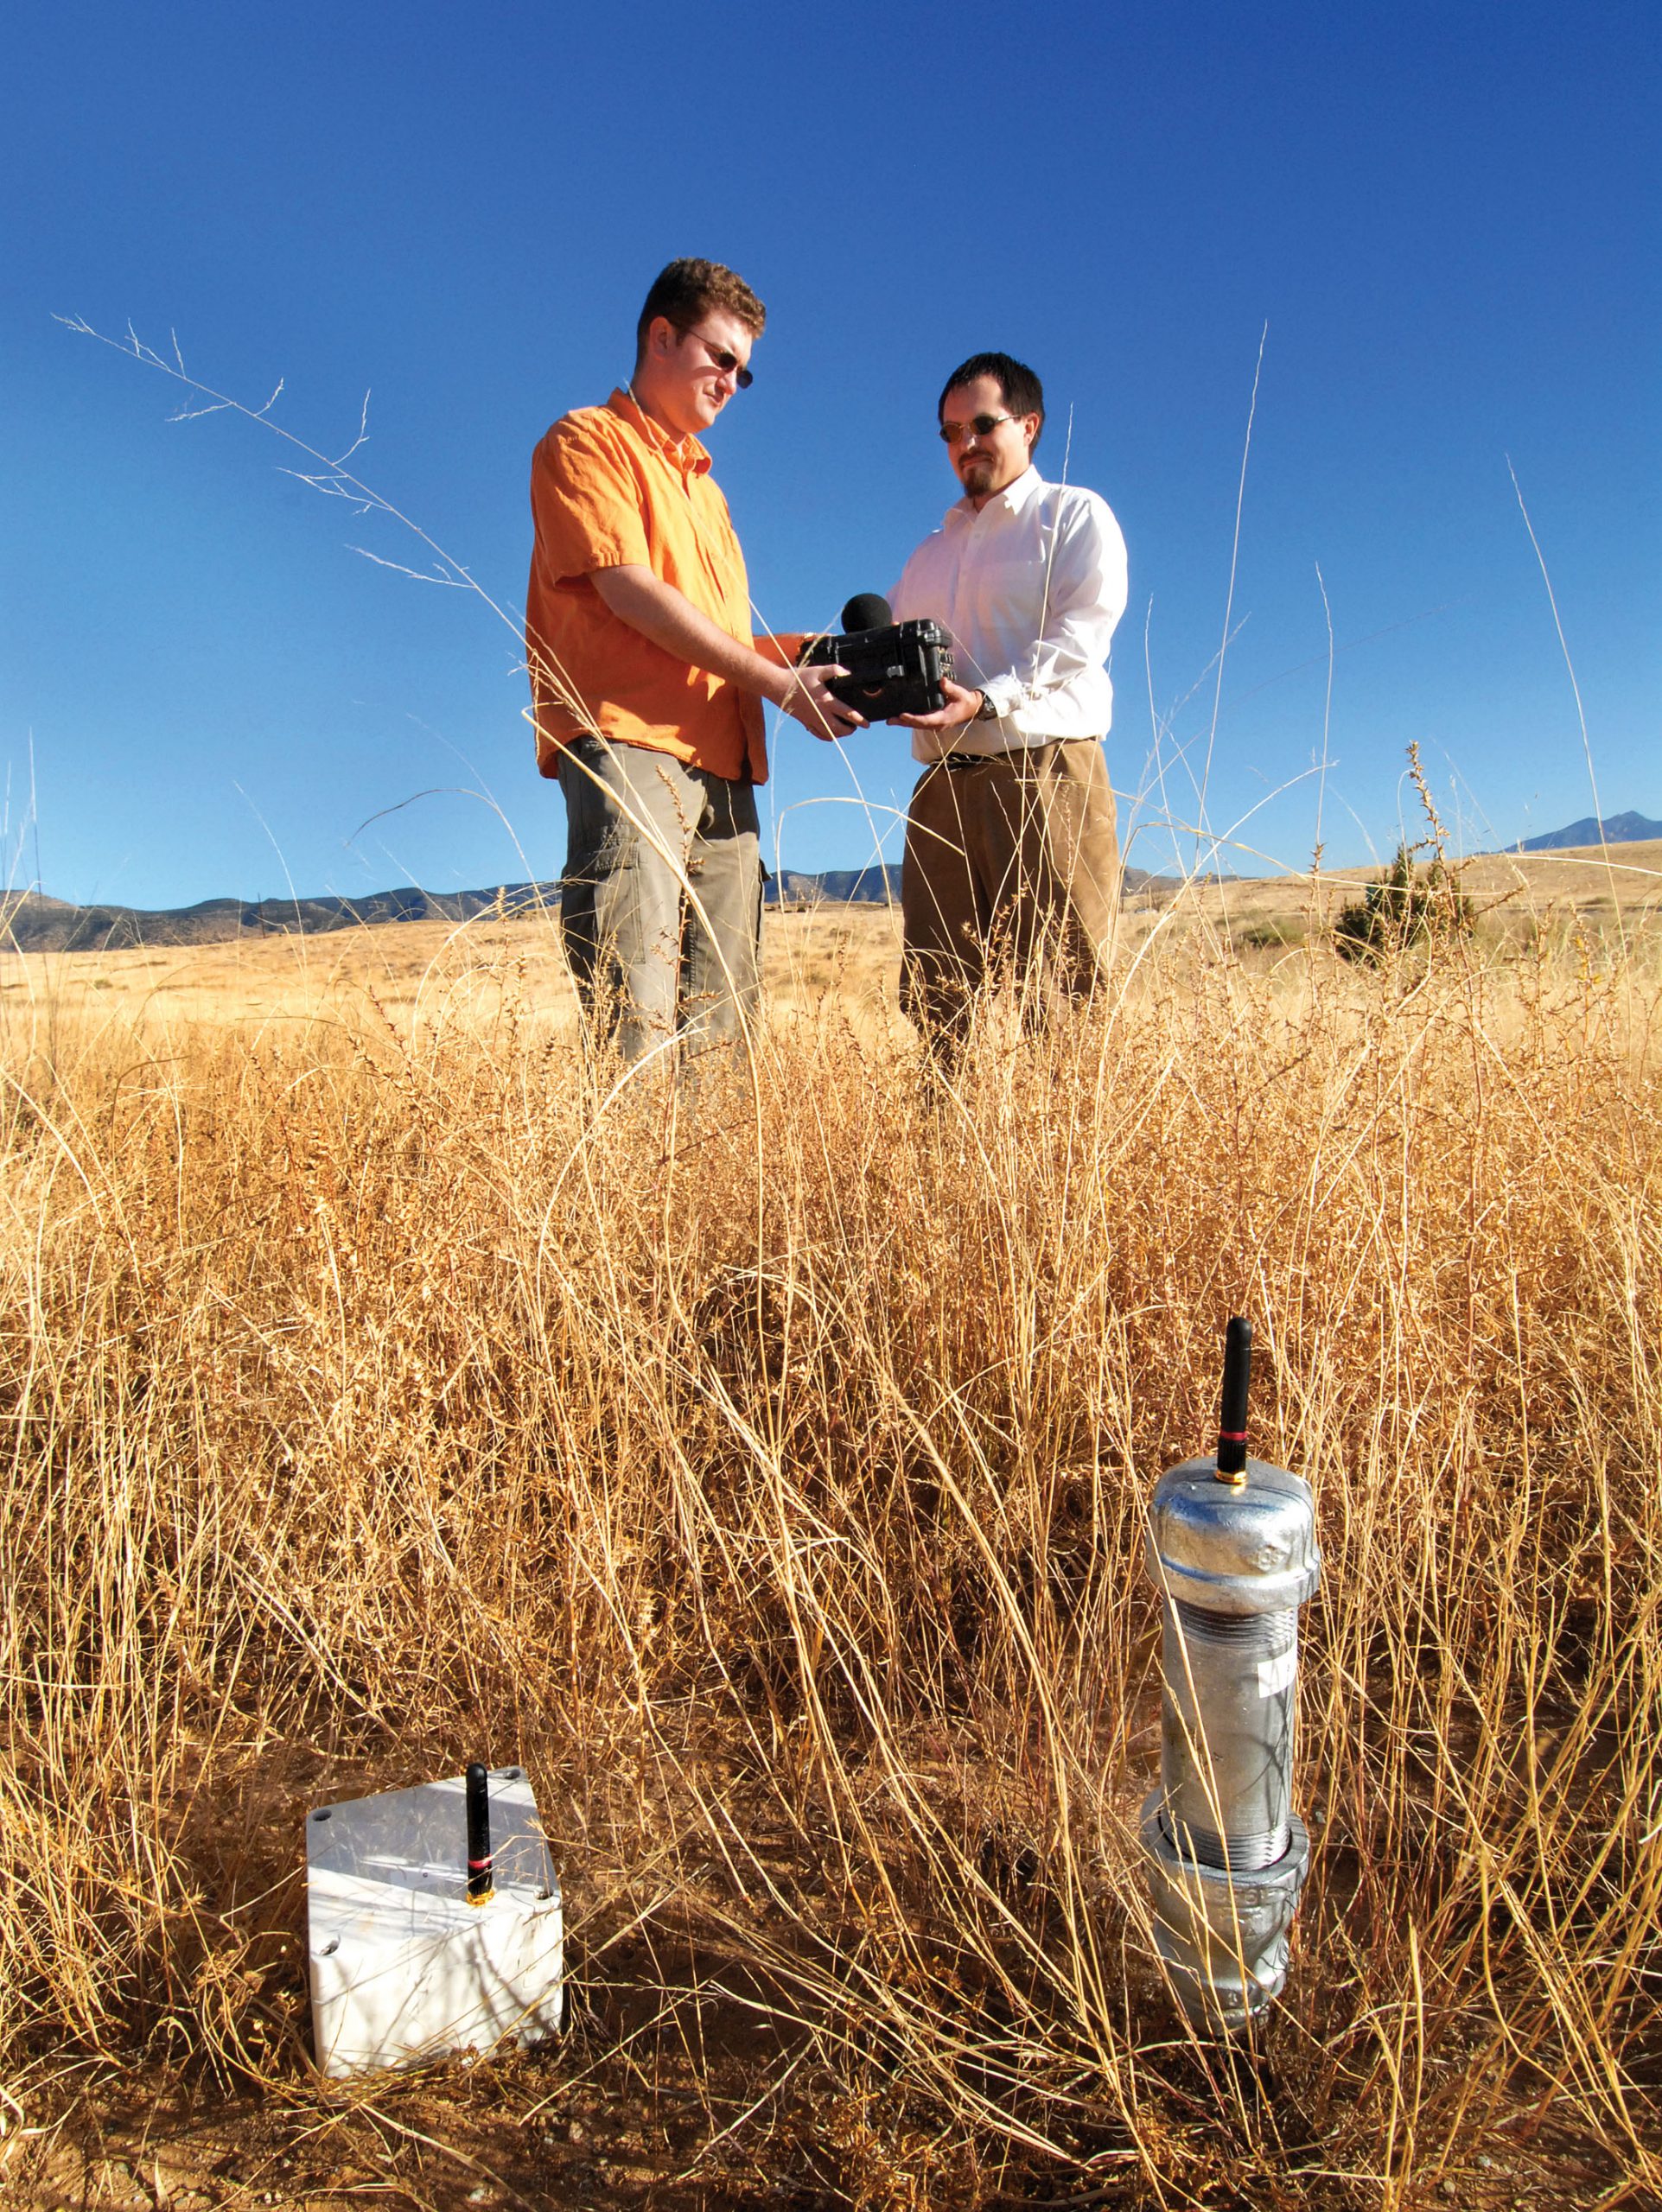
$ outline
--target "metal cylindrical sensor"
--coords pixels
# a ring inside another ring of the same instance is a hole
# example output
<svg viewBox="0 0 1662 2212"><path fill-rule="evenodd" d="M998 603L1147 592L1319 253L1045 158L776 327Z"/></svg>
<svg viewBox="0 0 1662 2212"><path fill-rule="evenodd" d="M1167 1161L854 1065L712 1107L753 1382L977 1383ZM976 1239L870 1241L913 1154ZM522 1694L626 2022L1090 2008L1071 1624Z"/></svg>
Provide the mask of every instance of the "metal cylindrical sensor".
<svg viewBox="0 0 1662 2212"><path fill-rule="evenodd" d="M1309 1864L1309 1838L1291 1803L1299 1608L1318 1586L1321 1570L1311 1491L1301 1477L1246 1455L1245 1426L1251 1328L1242 1320L1230 1325L1219 1452L1172 1467L1155 1487L1146 1540L1148 1567L1163 1595L1162 1781L1143 1808L1142 1834L1156 1916L1156 1941L1186 2012L1211 2031L1238 2031L1269 2005L1285 1982L1288 1931Z"/></svg>

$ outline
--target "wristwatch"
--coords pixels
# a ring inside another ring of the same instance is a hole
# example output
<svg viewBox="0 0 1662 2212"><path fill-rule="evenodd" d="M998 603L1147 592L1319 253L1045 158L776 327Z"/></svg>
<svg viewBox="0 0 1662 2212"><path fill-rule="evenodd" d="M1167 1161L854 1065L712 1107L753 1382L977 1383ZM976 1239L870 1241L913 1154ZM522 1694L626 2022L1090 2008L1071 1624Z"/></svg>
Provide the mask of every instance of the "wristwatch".
<svg viewBox="0 0 1662 2212"><path fill-rule="evenodd" d="M980 704L973 719L979 721L995 721L1000 719L999 711L990 695L984 690L981 694Z"/></svg>

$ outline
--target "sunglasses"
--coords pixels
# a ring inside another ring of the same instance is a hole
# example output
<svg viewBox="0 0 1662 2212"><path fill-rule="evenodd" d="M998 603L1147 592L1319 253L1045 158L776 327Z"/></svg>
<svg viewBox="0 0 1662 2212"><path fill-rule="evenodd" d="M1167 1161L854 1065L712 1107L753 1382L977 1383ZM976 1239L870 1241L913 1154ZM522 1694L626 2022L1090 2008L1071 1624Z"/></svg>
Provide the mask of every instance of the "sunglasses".
<svg viewBox="0 0 1662 2212"><path fill-rule="evenodd" d="M977 415L966 423L942 422L939 426L939 436L950 446L958 443L970 434L985 439L998 425L1018 419L1008 412L1003 415Z"/></svg>
<svg viewBox="0 0 1662 2212"><path fill-rule="evenodd" d="M723 374L733 373L739 391L748 390L754 382L753 373L731 350L717 346L700 332L666 317L684 336L692 338L704 347L714 366Z"/></svg>

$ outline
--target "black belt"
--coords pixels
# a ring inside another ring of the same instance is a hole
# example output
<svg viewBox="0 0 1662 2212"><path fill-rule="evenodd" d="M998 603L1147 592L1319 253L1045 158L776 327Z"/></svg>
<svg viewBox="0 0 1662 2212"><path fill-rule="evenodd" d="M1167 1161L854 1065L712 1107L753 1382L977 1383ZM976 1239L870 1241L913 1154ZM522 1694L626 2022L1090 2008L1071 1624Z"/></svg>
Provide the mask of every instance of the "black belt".
<svg viewBox="0 0 1662 2212"><path fill-rule="evenodd" d="M948 753L925 766L943 768L951 773L984 766L993 761L1018 760L1024 754L1048 746L1082 742L1100 744L1100 737L1080 740L1048 738L1010 747L994 753L985 754L956 752Z"/></svg>

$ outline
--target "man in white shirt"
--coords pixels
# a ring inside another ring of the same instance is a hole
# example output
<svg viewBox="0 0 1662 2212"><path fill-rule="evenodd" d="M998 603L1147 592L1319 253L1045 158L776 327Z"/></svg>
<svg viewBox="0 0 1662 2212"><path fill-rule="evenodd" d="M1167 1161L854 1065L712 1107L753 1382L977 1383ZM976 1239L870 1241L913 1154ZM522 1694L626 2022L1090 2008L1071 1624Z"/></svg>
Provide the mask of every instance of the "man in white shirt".
<svg viewBox="0 0 1662 2212"><path fill-rule="evenodd" d="M938 1058L951 1064L969 1020L976 991L997 969L1010 965L1026 1016L1035 1016L1058 991L1074 1001L1089 995L1109 950L1120 878L1114 803L1103 753L1113 697L1105 661L1128 593L1125 542L1107 502L1090 490L1045 482L1031 462L1044 423L1043 390L1035 374L1006 353L976 354L950 377L939 404L939 429L965 494L912 556L891 598L896 620L932 617L950 632L959 682L945 684L946 705L935 714L903 717L923 769L910 803L902 878L903 940L902 1005Z"/></svg>

